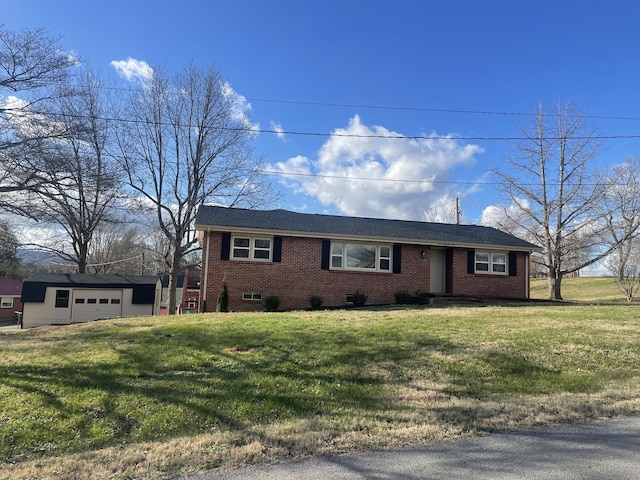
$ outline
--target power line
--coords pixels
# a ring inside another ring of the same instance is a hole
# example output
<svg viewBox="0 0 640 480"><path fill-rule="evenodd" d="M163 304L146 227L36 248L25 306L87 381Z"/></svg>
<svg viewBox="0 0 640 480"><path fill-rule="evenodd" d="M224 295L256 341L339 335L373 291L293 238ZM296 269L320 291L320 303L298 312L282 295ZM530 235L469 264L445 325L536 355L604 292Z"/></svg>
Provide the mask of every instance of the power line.
<svg viewBox="0 0 640 480"><path fill-rule="evenodd" d="M134 256L123 259L115 260L107 262L100 263L86 264L86 267L92 267L107 266L127 262L141 258L145 258L143 254L139 254ZM67 263L49 262L54 265L67 266L76 266L78 265L71 260Z"/></svg>
<svg viewBox="0 0 640 480"><path fill-rule="evenodd" d="M303 105L342 108L373 109L386 110L409 111L440 113L470 114L477 115L513 116L536 117L541 113L533 112L523 112L480 110L444 108L424 107L411 107L380 105L358 104L323 102L303 101L246 97L248 101L254 102L275 103L295 105ZM571 117L579 117L591 119L622 120L640 121L640 117L609 116L605 115L588 115L568 115ZM544 116L561 116L564 114L544 112Z"/></svg>
<svg viewBox="0 0 640 480"><path fill-rule="evenodd" d="M281 99L275 99L255 97L245 97L239 94L238 95L250 102L270 103L294 105L307 106L314 106L336 108L347 108L381 110L410 111L419 112L464 114L471 115L483 115L523 117L534 117L539 115L539 112L522 112L491 110L458 109L452 108L421 107L413 106L382 105L353 103L327 102ZM601 120L640 121L640 117L635 117L612 115L583 115L573 114L568 117L580 117L590 119ZM102 85L93 87L104 90L110 90L128 92L137 92L138 90L134 88L107 86ZM564 114L549 112L544 112L544 115L550 117L561 116Z"/></svg>
<svg viewBox="0 0 640 480"><path fill-rule="evenodd" d="M258 133L265 133L283 135L317 136L326 137L363 138L407 140L453 140L476 141L518 141L529 140L532 139L528 137L508 136L465 136L443 135L432 136L422 135L407 136L397 135L383 135L373 134L369 135L359 134L312 132L292 131L257 129L250 129L250 131ZM640 134L635 135L596 135L572 136L571 139L576 140L601 139L601 140L622 139L636 139L640 138ZM563 140L567 137L544 137L548 140Z"/></svg>
<svg viewBox="0 0 640 480"><path fill-rule="evenodd" d="M245 126L231 127L219 126L212 128L223 131L244 132L248 134L264 133L265 134L301 136L350 138L369 139L402 140L442 140L465 141L523 141L532 139L524 136L468 136L446 135L404 135L362 134L331 132L322 132L287 130L264 129L251 126ZM167 126L193 129L202 127L200 125L162 121L140 120L135 119L101 116L92 116L81 114L73 114L56 112L30 111L34 114L61 118L92 119L103 121L129 123L134 124ZM608 140L640 139L640 134L633 135L597 135L571 136L572 140L587 140L591 139ZM566 139L564 137L547 136L547 140L553 141Z"/></svg>
<svg viewBox="0 0 640 480"><path fill-rule="evenodd" d="M428 184L449 185L467 185L471 186L476 185L485 186L490 186L503 185L503 182L495 181L472 181L450 180L428 180L406 179L375 178L369 177L356 177L340 175L336 175L309 173L291 172L271 170L266 169L264 170L250 170L251 173L270 175L331 179L384 182L392 183L393 182L401 183L420 184L424 183ZM596 182L594 183L582 182L581 185L588 186L599 186L603 187L622 186L625 184L620 184L605 182ZM540 187L540 183L527 183L519 182L518 184L523 186ZM561 182L553 182L547 181L545 185L552 186L559 186Z"/></svg>

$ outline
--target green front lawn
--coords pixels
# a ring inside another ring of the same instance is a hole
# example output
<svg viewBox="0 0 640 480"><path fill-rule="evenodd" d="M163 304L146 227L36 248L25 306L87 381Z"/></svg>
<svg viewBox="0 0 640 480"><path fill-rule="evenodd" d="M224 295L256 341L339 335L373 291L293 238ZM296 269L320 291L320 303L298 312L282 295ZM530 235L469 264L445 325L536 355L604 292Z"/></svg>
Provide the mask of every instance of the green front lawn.
<svg viewBox="0 0 640 480"><path fill-rule="evenodd" d="M579 278L563 278L561 285L561 290L564 301L570 302L593 303L614 303L627 304L625 296L616 283L615 277L581 277ZM534 299L548 299L548 283L547 279L535 279L531 281L530 297Z"/></svg>
<svg viewBox="0 0 640 480"><path fill-rule="evenodd" d="M6 478L28 478L35 467L41 478L62 478L45 472L75 472L67 478L158 478L163 474L365 448L384 448L484 432L587 419L640 410L640 311L634 306L557 306L397 309L244 314L212 314L115 320L0 335L0 461L5 463ZM85 477L78 466L84 461L94 462ZM126 455L141 457L132 466ZM153 461L150 452L164 452Z"/></svg>

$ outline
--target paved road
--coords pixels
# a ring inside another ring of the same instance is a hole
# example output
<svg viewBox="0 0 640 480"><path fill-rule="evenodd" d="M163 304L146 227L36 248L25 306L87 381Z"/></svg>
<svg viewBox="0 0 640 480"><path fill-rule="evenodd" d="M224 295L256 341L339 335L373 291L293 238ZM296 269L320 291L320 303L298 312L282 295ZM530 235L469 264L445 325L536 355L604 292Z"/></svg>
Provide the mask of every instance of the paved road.
<svg viewBox="0 0 640 480"><path fill-rule="evenodd" d="M640 479L640 415L585 425L495 435L452 442L446 442L418 448L389 452L344 455L300 462L191 477L187 480L318 480L339 479L344 480L379 480L388 479L411 480L423 479L524 480L543 479L582 480L589 479L623 480Z"/></svg>

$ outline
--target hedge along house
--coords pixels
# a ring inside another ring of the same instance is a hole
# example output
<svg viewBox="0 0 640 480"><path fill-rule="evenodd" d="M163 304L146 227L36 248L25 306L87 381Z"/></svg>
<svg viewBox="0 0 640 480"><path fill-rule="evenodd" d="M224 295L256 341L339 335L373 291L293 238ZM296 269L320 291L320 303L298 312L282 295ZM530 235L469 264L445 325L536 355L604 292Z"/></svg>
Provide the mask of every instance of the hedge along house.
<svg viewBox="0 0 640 480"><path fill-rule="evenodd" d="M202 297L204 311L214 311L222 280L226 280L229 296L229 308L233 310L261 310L266 296L277 295L282 309L309 308L311 295L322 297L324 306L341 306L349 303L356 292L366 294L368 304L395 303L396 292L422 293L521 299L529 297L529 257L531 252L540 250L535 245L490 227L296 213L283 210L260 211L210 206L203 206L197 211L196 224L203 250L203 266Z"/></svg>
<svg viewBox="0 0 640 480"><path fill-rule="evenodd" d="M108 318L155 315L159 313L161 290L160 278L153 276L70 274L37 274L24 281L22 292L23 313L22 326L26 328L57 324L79 323Z"/></svg>

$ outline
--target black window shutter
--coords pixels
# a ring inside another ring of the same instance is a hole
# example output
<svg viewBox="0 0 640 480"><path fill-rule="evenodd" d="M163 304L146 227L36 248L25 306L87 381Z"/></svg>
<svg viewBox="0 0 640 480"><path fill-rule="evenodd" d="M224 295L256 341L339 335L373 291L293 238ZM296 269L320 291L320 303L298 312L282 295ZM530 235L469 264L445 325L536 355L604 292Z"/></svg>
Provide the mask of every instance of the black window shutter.
<svg viewBox="0 0 640 480"><path fill-rule="evenodd" d="M280 236L274 236L273 243L273 262L281 262L282 248L282 237Z"/></svg>
<svg viewBox="0 0 640 480"><path fill-rule="evenodd" d="M509 252L509 276L516 276L517 274L517 252Z"/></svg>
<svg viewBox="0 0 640 480"><path fill-rule="evenodd" d="M330 258L330 240L326 239L323 239L322 242L321 266L321 269L325 270L329 270Z"/></svg>
<svg viewBox="0 0 640 480"><path fill-rule="evenodd" d="M229 260L231 240L231 234L229 233L222 233L221 244L221 257L220 255L221 260Z"/></svg>
<svg viewBox="0 0 640 480"><path fill-rule="evenodd" d="M402 246L399 244L394 244L393 247L393 270L392 270L394 274L398 274L401 273L401 264Z"/></svg>
<svg viewBox="0 0 640 480"><path fill-rule="evenodd" d="M470 274L474 274L475 272L475 250L468 250L467 255L467 273Z"/></svg>

